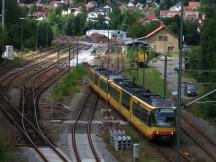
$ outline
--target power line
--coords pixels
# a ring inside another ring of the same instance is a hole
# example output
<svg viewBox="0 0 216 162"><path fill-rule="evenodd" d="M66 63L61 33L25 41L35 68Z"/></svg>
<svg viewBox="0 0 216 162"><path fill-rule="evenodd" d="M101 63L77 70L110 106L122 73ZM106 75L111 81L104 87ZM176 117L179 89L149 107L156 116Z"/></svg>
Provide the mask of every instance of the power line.
<svg viewBox="0 0 216 162"><path fill-rule="evenodd" d="M215 92L216 92L216 89L213 90L206 94L190 102L185 105L188 106L189 106L194 103L206 97Z"/></svg>
<svg viewBox="0 0 216 162"><path fill-rule="evenodd" d="M216 70L212 69L214 70L209 70L195 69L188 69L184 71L187 72L210 72L208 73L212 72L216 72Z"/></svg>

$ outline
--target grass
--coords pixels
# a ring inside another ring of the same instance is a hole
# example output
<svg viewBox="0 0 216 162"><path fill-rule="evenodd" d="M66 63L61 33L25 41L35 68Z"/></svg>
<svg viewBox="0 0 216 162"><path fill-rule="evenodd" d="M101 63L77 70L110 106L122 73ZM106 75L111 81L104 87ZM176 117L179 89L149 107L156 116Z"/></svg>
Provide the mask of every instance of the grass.
<svg viewBox="0 0 216 162"><path fill-rule="evenodd" d="M15 159L15 151L16 151L14 147L11 145L10 144L7 138L7 133L6 135L7 130L3 125L2 123L0 126L0 162L5 162L14 161Z"/></svg>
<svg viewBox="0 0 216 162"><path fill-rule="evenodd" d="M126 133L130 136L131 136L133 144L134 143L139 143L140 145L140 158L139 162L160 162L158 154L154 154L149 145L149 141L142 136L135 128L129 125L130 126L125 126ZM115 151L113 147L109 143L109 132L107 131L104 132L103 138L106 144L107 148L112 154L119 162L132 162L133 160L133 153L132 146L129 148L123 151Z"/></svg>
<svg viewBox="0 0 216 162"><path fill-rule="evenodd" d="M53 88L52 93L52 97L53 97L55 101L60 102L60 103L64 101L65 97L70 95L70 96L79 91L79 88L82 82L83 77L87 74L87 70L85 66L83 65L79 65L75 67L68 75L64 77L62 81Z"/></svg>
<svg viewBox="0 0 216 162"><path fill-rule="evenodd" d="M21 62L19 57L14 57L14 60L10 60L10 59L3 58L3 62L0 64L0 68L6 68L20 64L20 62Z"/></svg>
<svg viewBox="0 0 216 162"><path fill-rule="evenodd" d="M214 103L210 103L200 104L198 103L196 104L197 103L193 104L187 109L191 112L196 116L202 118L207 121L211 123L216 123L216 105ZM202 96L206 94L211 91L206 87L204 86L199 86L198 92L200 97L201 96ZM212 96L211 95L207 97L202 99L201 101L214 101L214 99L208 98L208 97ZM213 93L212 95L214 95ZM213 88L212 89L213 91Z"/></svg>

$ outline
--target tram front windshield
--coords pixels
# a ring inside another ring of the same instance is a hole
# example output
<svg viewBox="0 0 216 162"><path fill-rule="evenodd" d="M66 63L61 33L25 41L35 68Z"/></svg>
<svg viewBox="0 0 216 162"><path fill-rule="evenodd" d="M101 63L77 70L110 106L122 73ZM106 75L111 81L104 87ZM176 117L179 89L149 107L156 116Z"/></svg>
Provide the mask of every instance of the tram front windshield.
<svg viewBox="0 0 216 162"><path fill-rule="evenodd" d="M159 108L155 110L153 116L153 125L156 127L174 127L175 125L175 119L176 115L175 114L175 110L170 108Z"/></svg>

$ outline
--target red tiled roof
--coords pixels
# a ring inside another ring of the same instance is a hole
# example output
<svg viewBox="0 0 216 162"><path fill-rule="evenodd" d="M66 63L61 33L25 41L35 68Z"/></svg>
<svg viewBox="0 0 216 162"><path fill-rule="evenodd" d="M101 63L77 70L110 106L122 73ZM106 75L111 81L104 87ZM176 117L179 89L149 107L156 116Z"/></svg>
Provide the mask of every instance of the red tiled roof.
<svg viewBox="0 0 216 162"><path fill-rule="evenodd" d="M36 7L41 7L42 9L43 6L44 5L40 3L36 3Z"/></svg>
<svg viewBox="0 0 216 162"><path fill-rule="evenodd" d="M148 17L147 15L147 19L150 21L157 20L159 19L154 15L150 15Z"/></svg>
<svg viewBox="0 0 216 162"><path fill-rule="evenodd" d="M175 17L173 16L177 15L181 13L178 11L173 11L165 10L161 10L160 13L160 17Z"/></svg>
<svg viewBox="0 0 216 162"><path fill-rule="evenodd" d="M143 24L145 20L145 18L141 18L137 20L138 23Z"/></svg>
<svg viewBox="0 0 216 162"><path fill-rule="evenodd" d="M189 18L198 19L199 17L199 12L195 11L185 11L184 16L184 18Z"/></svg>
<svg viewBox="0 0 216 162"><path fill-rule="evenodd" d="M191 7L200 7L200 5L201 7L200 2L189 2L188 6Z"/></svg>
<svg viewBox="0 0 216 162"><path fill-rule="evenodd" d="M44 16L44 13L40 12L36 12L31 15L34 17Z"/></svg>
<svg viewBox="0 0 216 162"><path fill-rule="evenodd" d="M156 29L150 33L146 36L144 37L147 38L148 38L154 35L158 32L162 30L163 29L165 29L169 32L175 37L178 38L177 35L176 35L166 27L166 24L165 26L162 22L161 25Z"/></svg>

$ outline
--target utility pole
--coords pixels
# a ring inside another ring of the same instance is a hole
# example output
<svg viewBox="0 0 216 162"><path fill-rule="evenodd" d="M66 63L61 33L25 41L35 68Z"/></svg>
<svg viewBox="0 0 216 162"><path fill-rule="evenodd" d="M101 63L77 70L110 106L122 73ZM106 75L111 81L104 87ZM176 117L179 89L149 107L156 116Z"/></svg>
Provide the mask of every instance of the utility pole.
<svg viewBox="0 0 216 162"><path fill-rule="evenodd" d="M21 39L20 37L21 41L20 39L21 45L21 67L23 64L23 51L22 53L23 47L23 20L24 22L25 18L19 18L20 21L21 19Z"/></svg>
<svg viewBox="0 0 216 162"><path fill-rule="evenodd" d="M108 42L107 46L108 44L107 53L107 77L106 75L107 83L107 93L106 91L107 95L107 99L106 106L108 109L108 95L109 91L108 93L109 89L108 91L109 87L108 83L109 75L109 50L110 52L109 45L110 47L109 43L110 45L109 38L109 23L108 25L108 40L107 44Z"/></svg>
<svg viewBox="0 0 216 162"><path fill-rule="evenodd" d="M137 65L136 74L137 78L136 76L137 80L137 84L138 82L138 76L139 68L138 55L139 55L137 51L136 56L137 54Z"/></svg>
<svg viewBox="0 0 216 162"><path fill-rule="evenodd" d="M133 39L133 44L132 49L133 57L132 55L133 64L135 64L135 60L133 59L135 59L134 46L134 37Z"/></svg>
<svg viewBox="0 0 216 162"><path fill-rule="evenodd" d="M37 22L36 35L36 46L35 49L36 47L36 52L38 52L38 24Z"/></svg>
<svg viewBox="0 0 216 162"><path fill-rule="evenodd" d="M5 0L2 0L2 31L5 25Z"/></svg>
<svg viewBox="0 0 216 162"><path fill-rule="evenodd" d="M58 50L57 55L57 81L59 78L59 56L60 50Z"/></svg>
<svg viewBox="0 0 216 162"><path fill-rule="evenodd" d="M76 66L78 66L78 51L79 53L78 49L79 51L78 47L79 43L78 42L78 38L77 41L77 52L76 50L77 54L77 59Z"/></svg>
<svg viewBox="0 0 216 162"><path fill-rule="evenodd" d="M71 54L71 43L69 43L69 69L70 71L70 66Z"/></svg>
<svg viewBox="0 0 216 162"><path fill-rule="evenodd" d="M143 67L143 89L145 86L144 87L145 81L145 72L146 62L145 58L146 60L145 56L146 56L144 52L144 56Z"/></svg>
<svg viewBox="0 0 216 162"><path fill-rule="evenodd" d="M167 56L165 56L164 60L165 58L164 63L164 99L166 96L166 92L167 78Z"/></svg>
<svg viewBox="0 0 216 162"><path fill-rule="evenodd" d="M46 35L47 33L46 38L46 48L48 48L48 44L49 32L48 27L49 21L45 21L47 22L47 29L46 27L47 32Z"/></svg>
<svg viewBox="0 0 216 162"><path fill-rule="evenodd" d="M181 0L181 19L180 24L181 22L180 27L180 48L179 59L179 63L178 80L178 85L177 102L177 115L176 124L177 136L176 140L177 138L177 150L176 161L179 162L181 161L180 156L180 118L181 114L180 110L181 106L181 90L182 86L181 88L182 80L182 51L183 53L182 48L182 43L183 27L183 0Z"/></svg>

